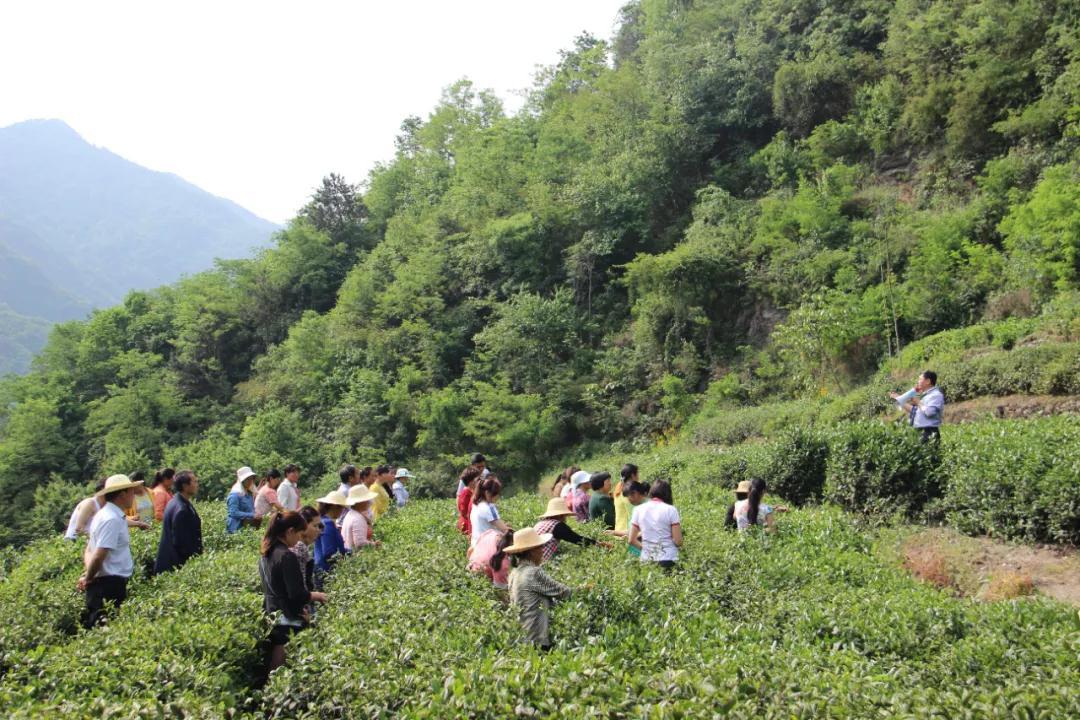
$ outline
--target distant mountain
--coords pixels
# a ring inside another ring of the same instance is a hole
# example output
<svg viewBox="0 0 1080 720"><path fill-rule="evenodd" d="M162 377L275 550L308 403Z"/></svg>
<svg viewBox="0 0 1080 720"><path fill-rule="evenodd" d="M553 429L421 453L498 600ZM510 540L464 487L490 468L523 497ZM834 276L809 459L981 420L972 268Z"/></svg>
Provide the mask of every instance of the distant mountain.
<svg viewBox="0 0 1080 720"><path fill-rule="evenodd" d="M43 345L44 330L52 322L82 317L92 308L116 304L129 290L151 288L211 267L215 258L241 258L266 245L277 226L226 200L212 195L174 175L150 170L88 143L69 126L60 120L31 120L0 129L0 372L26 370L28 358Z"/></svg>

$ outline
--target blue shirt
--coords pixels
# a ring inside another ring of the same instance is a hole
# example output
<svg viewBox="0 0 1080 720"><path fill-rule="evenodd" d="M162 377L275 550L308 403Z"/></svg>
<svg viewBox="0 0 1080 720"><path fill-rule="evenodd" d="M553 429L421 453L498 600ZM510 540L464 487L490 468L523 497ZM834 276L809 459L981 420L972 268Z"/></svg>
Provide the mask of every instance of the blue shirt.
<svg viewBox="0 0 1080 720"><path fill-rule="evenodd" d="M322 532L315 542L315 556L314 560L316 568L326 572L330 572L330 561L336 554L348 554L341 534L333 519L323 515L320 519L323 527Z"/></svg>
<svg viewBox="0 0 1080 720"><path fill-rule="evenodd" d="M227 506L226 529L227 533L235 533L241 528L244 520L255 518L254 507L254 498L249 494L231 493L227 498Z"/></svg>
<svg viewBox="0 0 1080 720"><path fill-rule="evenodd" d="M941 427L945 400L943 394L936 386L928 390L922 398L912 417L912 425L917 428Z"/></svg>

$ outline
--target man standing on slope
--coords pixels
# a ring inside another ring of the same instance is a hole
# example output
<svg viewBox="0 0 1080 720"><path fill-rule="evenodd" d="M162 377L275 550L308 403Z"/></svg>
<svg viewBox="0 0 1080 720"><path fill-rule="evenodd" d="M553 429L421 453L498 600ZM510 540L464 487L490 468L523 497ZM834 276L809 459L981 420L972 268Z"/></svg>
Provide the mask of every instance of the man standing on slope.
<svg viewBox="0 0 1080 720"><path fill-rule="evenodd" d="M91 628L103 619L106 601L110 601L117 607L127 598L127 584L134 570L133 559L130 550L130 533L125 512L134 500L134 488L143 482L133 482L125 475L119 474L108 477L102 490L96 495L104 500L102 507L94 516L90 526L89 541L84 554L85 573L78 579L77 588L86 593L86 606L82 618L83 627Z"/></svg>
<svg viewBox="0 0 1080 720"><path fill-rule="evenodd" d="M174 482L175 495L169 502L164 513L162 530L154 569L154 573L162 573L180 567L192 557L201 553L203 548L201 526L201 520L191 501L198 492L199 483L195 473L189 470L183 470L175 475Z"/></svg>
<svg viewBox="0 0 1080 720"><path fill-rule="evenodd" d="M928 370L919 375L915 388L917 395L901 405L902 409L909 414L911 425L922 433L922 442L936 441L940 439L940 426L942 422L945 401L943 393L936 385L937 377L935 372ZM901 396L895 393L889 393L894 400Z"/></svg>

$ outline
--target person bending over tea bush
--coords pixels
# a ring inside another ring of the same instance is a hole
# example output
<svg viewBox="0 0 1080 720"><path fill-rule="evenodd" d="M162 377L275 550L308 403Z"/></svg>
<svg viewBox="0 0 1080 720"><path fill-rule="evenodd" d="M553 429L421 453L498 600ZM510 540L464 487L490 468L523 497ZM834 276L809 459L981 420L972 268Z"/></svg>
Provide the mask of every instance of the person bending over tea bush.
<svg viewBox="0 0 1080 720"><path fill-rule="evenodd" d="M787 508L783 506L774 507L761 502L767 489L767 482L759 477L750 481L746 499L738 500L733 507L733 514L738 530L744 531L756 525L765 527L769 531L774 531L775 513L786 512Z"/></svg>
<svg viewBox="0 0 1080 720"><path fill-rule="evenodd" d="M548 650L551 646L549 631L549 610L555 600L570 597L570 588L554 580L541 569L544 547L553 537L549 534L539 534L532 527L514 532L514 543L505 549L506 554L511 555L513 567L509 579L510 598L512 605L519 609L519 618L529 641L543 650Z"/></svg>
<svg viewBox="0 0 1080 720"><path fill-rule="evenodd" d="M548 503L546 512L541 516L533 528L537 533L550 536L549 541L544 545L541 559L541 563L546 563L557 553L560 542L564 541L579 545L596 545L610 549L611 544L578 534L565 522L566 518L574 516L574 512L568 508L565 501L560 498L552 498Z"/></svg>

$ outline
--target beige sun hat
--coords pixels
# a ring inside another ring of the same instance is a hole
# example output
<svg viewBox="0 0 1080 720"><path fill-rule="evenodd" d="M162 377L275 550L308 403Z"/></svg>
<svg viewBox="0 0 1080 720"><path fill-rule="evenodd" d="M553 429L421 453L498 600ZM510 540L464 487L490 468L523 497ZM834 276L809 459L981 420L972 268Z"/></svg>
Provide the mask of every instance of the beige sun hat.
<svg viewBox="0 0 1080 720"><path fill-rule="evenodd" d="M372 492L365 486L361 484L351 488L346 499L348 506L351 507L356 504L371 501L378 497L376 493Z"/></svg>
<svg viewBox="0 0 1080 720"><path fill-rule="evenodd" d="M103 489L95 493L95 497L100 497L110 493L116 492L143 485L145 481L131 481L127 475L121 474L117 474L107 478Z"/></svg>
<svg viewBox="0 0 1080 720"><path fill-rule="evenodd" d="M242 485L248 478L256 476L256 474L249 466L245 466L238 469L236 472L237 481Z"/></svg>
<svg viewBox="0 0 1080 720"><path fill-rule="evenodd" d="M749 493L751 488L751 482L746 480L739 482L735 491L735 492L740 493Z"/></svg>
<svg viewBox="0 0 1080 720"><path fill-rule="evenodd" d="M317 503L321 503L345 507L349 507L348 497L337 489L316 500Z"/></svg>
<svg viewBox="0 0 1080 720"><path fill-rule="evenodd" d="M567 507L565 500L561 498L551 498L548 503L546 512L539 517L542 519L554 518L574 515L575 513Z"/></svg>
<svg viewBox="0 0 1080 720"><path fill-rule="evenodd" d="M534 528L528 527L514 533L512 545L506 548L504 552L508 554L515 554L527 551L544 545L552 539L553 535L549 533L538 534Z"/></svg>

